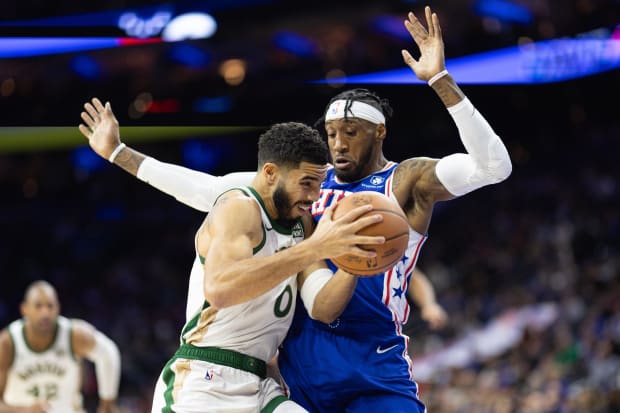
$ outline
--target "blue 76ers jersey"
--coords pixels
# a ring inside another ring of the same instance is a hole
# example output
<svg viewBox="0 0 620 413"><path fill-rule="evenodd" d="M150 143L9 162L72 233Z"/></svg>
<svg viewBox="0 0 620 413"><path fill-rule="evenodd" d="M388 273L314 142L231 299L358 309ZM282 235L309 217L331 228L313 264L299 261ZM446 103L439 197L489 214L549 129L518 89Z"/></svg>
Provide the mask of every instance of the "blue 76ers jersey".
<svg viewBox="0 0 620 413"><path fill-rule="evenodd" d="M358 334L368 334L368 330L359 328L360 324L373 328L373 334L401 335L402 324L406 323L409 315L410 309L406 296L409 280L426 236L420 234L409 228L409 243L404 256L395 266L381 275L369 277L360 277L352 299L341 316L328 327L335 330L343 329L349 334L357 334L348 328L357 325ZM340 183L336 178L333 167L328 170L326 178L321 187L319 200L313 204L312 211L314 219L318 221L327 207L337 202L350 193L362 191L374 191L382 193L395 200L392 190L392 183L394 171L398 164L393 162L389 162L382 170L372 174L359 181L351 183ZM333 271L337 270L332 261L327 261Z"/></svg>

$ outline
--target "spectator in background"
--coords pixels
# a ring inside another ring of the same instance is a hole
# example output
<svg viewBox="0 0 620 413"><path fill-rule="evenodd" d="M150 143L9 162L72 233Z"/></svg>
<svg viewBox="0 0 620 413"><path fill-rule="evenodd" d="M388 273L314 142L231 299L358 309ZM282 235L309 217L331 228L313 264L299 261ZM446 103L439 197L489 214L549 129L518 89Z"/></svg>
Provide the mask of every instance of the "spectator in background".
<svg viewBox="0 0 620 413"><path fill-rule="evenodd" d="M59 314L60 306L54 286L45 281L35 281L27 288L20 308L23 318L13 322L0 333L0 412L49 413L83 413L82 398L80 387L82 377L81 360L85 358L95 363L98 390L100 399L97 413L117 413L116 399L118 394L120 378L120 353L114 342L87 322L79 319L67 319Z"/></svg>

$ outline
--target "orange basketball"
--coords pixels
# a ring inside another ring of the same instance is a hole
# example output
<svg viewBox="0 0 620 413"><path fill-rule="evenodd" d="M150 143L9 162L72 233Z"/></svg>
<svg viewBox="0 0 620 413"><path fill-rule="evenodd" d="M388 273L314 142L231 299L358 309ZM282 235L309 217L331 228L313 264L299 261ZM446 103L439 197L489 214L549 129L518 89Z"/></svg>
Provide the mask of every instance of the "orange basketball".
<svg viewBox="0 0 620 413"><path fill-rule="evenodd" d="M367 204L372 204L374 209L361 216L380 214L384 216L380 223L373 224L361 230L358 234L377 236L384 236L386 240L384 244L371 246L363 246L364 249L376 251L377 256L371 259L351 254L340 256L331 260L336 266L349 273L360 276L372 276L382 273L395 265L404 256L409 240L409 225L405 215L397 202L378 192L370 191L362 191L348 195L338 202L333 213L333 219L337 219L352 209Z"/></svg>

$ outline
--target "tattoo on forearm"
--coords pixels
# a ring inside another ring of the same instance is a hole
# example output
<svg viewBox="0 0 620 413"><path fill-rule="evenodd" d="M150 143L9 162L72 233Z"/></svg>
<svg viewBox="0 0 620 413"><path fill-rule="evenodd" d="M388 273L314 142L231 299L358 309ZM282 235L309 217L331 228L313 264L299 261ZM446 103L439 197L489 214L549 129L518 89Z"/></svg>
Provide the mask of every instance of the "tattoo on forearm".
<svg viewBox="0 0 620 413"><path fill-rule="evenodd" d="M454 105L460 102L465 96L461 90L451 77L448 75L434 83L432 87L444 104L445 106L449 107Z"/></svg>
<svg viewBox="0 0 620 413"><path fill-rule="evenodd" d="M139 167L144 160L145 156L136 151L129 148L124 148L118 155L114 161L114 163L135 176L137 173Z"/></svg>

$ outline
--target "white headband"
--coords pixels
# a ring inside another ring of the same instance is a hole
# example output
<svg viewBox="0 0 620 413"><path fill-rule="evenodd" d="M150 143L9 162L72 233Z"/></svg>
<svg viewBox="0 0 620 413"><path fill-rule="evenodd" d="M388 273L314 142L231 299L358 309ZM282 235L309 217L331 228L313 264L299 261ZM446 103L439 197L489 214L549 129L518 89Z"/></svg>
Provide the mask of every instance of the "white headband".
<svg viewBox="0 0 620 413"><path fill-rule="evenodd" d="M350 117L364 119L375 124L385 124L385 116L376 108L366 103L358 101L353 101L349 108L347 108L347 117ZM340 119L345 117L345 108L348 101L346 100L337 100L331 103L325 115L325 122L336 119Z"/></svg>

